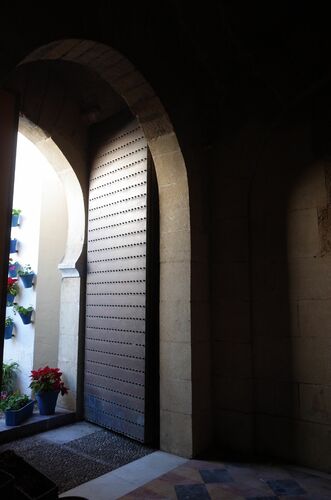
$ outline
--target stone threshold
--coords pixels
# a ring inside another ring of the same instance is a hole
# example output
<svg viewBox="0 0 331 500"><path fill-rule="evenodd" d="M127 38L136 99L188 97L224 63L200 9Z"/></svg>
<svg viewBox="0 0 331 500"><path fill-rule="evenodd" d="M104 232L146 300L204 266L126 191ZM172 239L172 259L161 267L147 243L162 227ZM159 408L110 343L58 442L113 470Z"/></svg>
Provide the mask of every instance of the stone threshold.
<svg viewBox="0 0 331 500"><path fill-rule="evenodd" d="M57 409L54 415L46 416L40 415L37 409L31 417L26 420L21 424L17 426L6 426L4 417L0 418L0 444L4 444L20 438L26 437L65 425L73 423L77 421L77 417L75 412L62 409Z"/></svg>

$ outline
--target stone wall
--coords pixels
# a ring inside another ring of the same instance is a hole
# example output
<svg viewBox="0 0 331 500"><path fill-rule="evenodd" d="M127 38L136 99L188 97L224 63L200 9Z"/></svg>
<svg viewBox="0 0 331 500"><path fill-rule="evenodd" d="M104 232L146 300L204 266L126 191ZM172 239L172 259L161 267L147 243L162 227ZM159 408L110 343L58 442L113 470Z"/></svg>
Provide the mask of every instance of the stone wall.
<svg viewBox="0 0 331 500"><path fill-rule="evenodd" d="M224 449L279 457L330 471L331 467L329 458L331 414L330 399L331 296L329 234L329 160L315 148L310 113L298 109L286 115L275 128L267 134L251 126L223 146L217 153L218 164L214 171L213 303L213 377L215 426L220 446Z"/></svg>
<svg viewBox="0 0 331 500"><path fill-rule="evenodd" d="M220 144L214 146L211 156L211 198L212 202L211 217L212 224L211 237L211 269L212 333L213 357L212 366L214 423L215 435L223 450L234 450L249 454L253 449L253 408L252 393L253 375L250 312L250 262L249 239L249 198L251 186L251 178L257 152L256 144L258 132L253 124L248 126L235 136L230 136Z"/></svg>

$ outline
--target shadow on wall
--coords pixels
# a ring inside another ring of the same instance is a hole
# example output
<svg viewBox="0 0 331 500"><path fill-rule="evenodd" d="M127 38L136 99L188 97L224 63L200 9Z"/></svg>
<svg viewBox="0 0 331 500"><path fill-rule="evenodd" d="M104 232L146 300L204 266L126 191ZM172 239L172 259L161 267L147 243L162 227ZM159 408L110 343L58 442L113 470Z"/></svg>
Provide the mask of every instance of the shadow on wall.
<svg viewBox="0 0 331 500"><path fill-rule="evenodd" d="M326 123L319 110L319 99L315 98L306 104L305 111L293 111L276 131L265 148L260 161L252 192L251 207L251 269L253 380L253 403L255 410L255 443L257 453L272 455L330 471L331 465L329 460L331 415L331 227L330 195L331 191L331 165L324 139Z"/></svg>

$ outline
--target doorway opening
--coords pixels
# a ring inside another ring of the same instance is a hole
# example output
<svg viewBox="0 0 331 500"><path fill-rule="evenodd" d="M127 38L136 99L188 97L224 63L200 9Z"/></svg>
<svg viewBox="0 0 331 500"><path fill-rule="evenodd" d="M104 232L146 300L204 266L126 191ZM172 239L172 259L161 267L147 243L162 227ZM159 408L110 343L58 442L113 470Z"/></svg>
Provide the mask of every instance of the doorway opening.
<svg viewBox="0 0 331 500"><path fill-rule="evenodd" d="M160 391L160 447L165 451L191 456L193 452L192 411L191 326L190 267L191 263L188 183L184 161L171 123L161 103L142 75L121 54L100 43L83 40L62 40L38 49L25 58L8 80L6 88L14 90L21 95L21 111L33 123L45 131L44 143L51 139L71 164L76 175L82 194L82 206L88 206L90 163L88 143L93 127L122 111L129 108L141 127L155 166L159 198L160 228L160 295L159 300L160 322L160 381L158 385L158 373L153 374ZM74 334L69 334L73 339L72 358L68 359L69 352L61 349L61 334L59 349L59 361L63 359L62 370L70 374L78 366L82 371L84 359L84 335L85 289L83 279L86 274L86 255L85 240L79 240L81 251L66 256L61 265L63 275L62 286L62 296L69 318L73 317L75 321L68 321L65 327L79 332L79 343ZM76 370L71 392L80 415L83 415L82 396L83 381ZM74 237L78 233L72 229L70 221L74 216L68 204L69 220L68 232ZM79 305L70 298L74 295L80 297ZM69 196L67 200L69 205L73 197ZM87 211L84 211L84 225ZM182 366L183 358L187 362Z"/></svg>
<svg viewBox="0 0 331 500"><path fill-rule="evenodd" d="M76 394L78 335L80 290L75 284L80 279L75 264L82 251L84 238L84 207L82 193L77 179L69 163L56 145L44 132L25 117L19 119L19 128L16 157L12 220L8 274L8 287L14 296L7 294L6 313L6 323L12 323L11 333L5 336L3 354L3 372L7 374L6 384L2 385L3 397L8 390L31 396L31 391L29 387L31 370L46 366L57 367L66 365L71 367L71 371L66 368L63 375L66 383L70 388L69 395L58 400L57 415L59 422L66 423L70 422L69 413L76 410ZM36 429L41 429L37 410L28 424L37 424ZM70 302L65 300L65 291L70 286ZM30 318L24 318L23 309L32 311Z"/></svg>
<svg viewBox="0 0 331 500"><path fill-rule="evenodd" d="M29 384L31 370L43 366L57 366L58 361L61 279L58 266L64 257L67 237L67 210L64 189L56 174L46 159L31 142L19 132L17 146L13 202L13 213L11 235L9 275L9 285L14 294L8 294L6 317L14 322L13 336L7 338L4 345L3 362L8 364L13 361L18 363L17 380L17 389L30 396ZM33 310L31 321L20 316L21 307ZM19 218L15 219L16 212Z"/></svg>

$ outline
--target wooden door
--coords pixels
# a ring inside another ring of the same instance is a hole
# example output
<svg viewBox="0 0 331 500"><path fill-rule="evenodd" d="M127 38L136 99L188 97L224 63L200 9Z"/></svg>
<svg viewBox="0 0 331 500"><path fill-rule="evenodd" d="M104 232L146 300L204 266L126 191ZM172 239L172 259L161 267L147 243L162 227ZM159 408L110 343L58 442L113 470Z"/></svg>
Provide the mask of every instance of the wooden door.
<svg viewBox="0 0 331 500"><path fill-rule="evenodd" d="M85 360L84 381L85 419L143 442L155 442L158 431L158 383L159 379L158 370L158 216L156 180L151 159L148 153L147 143L141 128L135 119L127 117L110 130L108 126L99 127L93 145L90 179L88 225Z"/></svg>

